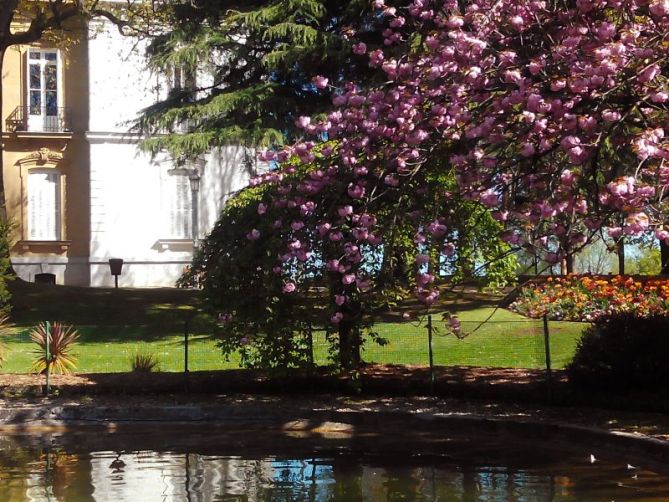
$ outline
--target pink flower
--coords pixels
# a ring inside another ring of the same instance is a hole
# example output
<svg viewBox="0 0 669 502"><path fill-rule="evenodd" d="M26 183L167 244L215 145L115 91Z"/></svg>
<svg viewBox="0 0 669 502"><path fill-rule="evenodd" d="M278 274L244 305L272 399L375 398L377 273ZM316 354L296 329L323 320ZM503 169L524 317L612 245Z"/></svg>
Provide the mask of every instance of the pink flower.
<svg viewBox="0 0 669 502"><path fill-rule="evenodd" d="M335 302L338 306L342 306L346 301L346 296L344 295L335 295Z"/></svg>
<svg viewBox="0 0 669 502"><path fill-rule="evenodd" d="M547 263L552 264L556 264L558 263L560 259L558 254L556 253L550 252L545 255L545 259Z"/></svg>
<svg viewBox="0 0 669 502"><path fill-rule="evenodd" d="M266 213L267 209L267 205L263 203L260 203L257 208L257 213L260 215L262 215Z"/></svg>
<svg viewBox="0 0 669 502"><path fill-rule="evenodd" d="M356 279L356 286L359 290L364 292L368 290L371 284L370 280L368 279L363 279L360 278Z"/></svg>
<svg viewBox="0 0 669 502"><path fill-rule="evenodd" d="M354 283L356 279L356 278L355 274L347 274L342 277L342 283L345 285L349 285Z"/></svg>
<svg viewBox="0 0 669 502"><path fill-rule="evenodd" d="M448 325L451 330L452 331L457 334L461 331L461 321L455 316L450 316L448 320Z"/></svg>
<svg viewBox="0 0 669 502"><path fill-rule="evenodd" d="M668 101L669 101L669 93L668 93L664 91L661 91L651 94L651 101L655 103L664 103Z"/></svg>
<svg viewBox="0 0 669 502"><path fill-rule="evenodd" d="M498 203L498 195L493 189L489 189L481 194L480 200L483 205L489 208L497 207Z"/></svg>
<svg viewBox="0 0 669 502"><path fill-rule="evenodd" d="M629 215L626 219L627 226L626 231L632 234L638 234L648 229L650 222L649 218L647 214L643 212L637 212Z"/></svg>
<svg viewBox="0 0 669 502"><path fill-rule="evenodd" d="M643 83L649 82L655 79L661 72L660 68L657 64L653 64L641 72L638 76L638 80Z"/></svg>
<svg viewBox="0 0 669 502"><path fill-rule="evenodd" d="M456 250L456 246L452 243L449 243L445 244L442 250L442 252L445 256L450 257L454 255Z"/></svg>
<svg viewBox="0 0 669 502"><path fill-rule="evenodd" d="M617 239L622 236L624 230L620 227L611 227L607 229L607 233L609 237L613 239Z"/></svg>
<svg viewBox="0 0 669 502"><path fill-rule="evenodd" d="M382 50L378 49L370 53L370 65L376 67L381 66L385 58L385 57Z"/></svg>
<svg viewBox="0 0 669 502"><path fill-rule="evenodd" d="M417 288L416 295L421 302L428 306L433 304L439 297L439 293L438 289L426 290L421 288Z"/></svg>
<svg viewBox="0 0 669 502"><path fill-rule="evenodd" d="M669 12L669 0L655 0L649 4L649 9L652 14L658 17L662 17L666 16Z"/></svg>
<svg viewBox="0 0 669 502"><path fill-rule="evenodd" d="M326 78L320 75L319 75L313 78L313 80L315 85L318 89L324 89L328 86L329 80Z"/></svg>
<svg viewBox="0 0 669 502"><path fill-rule="evenodd" d="M430 283L434 282L434 275L426 273L422 273L417 275L416 281L419 285L424 286Z"/></svg>
<svg viewBox="0 0 669 502"><path fill-rule="evenodd" d="M620 120L621 116L621 114L617 111L609 109L605 109L607 110L602 111L601 116L604 121L609 122L614 122Z"/></svg>
<svg viewBox="0 0 669 502"><path fill-rule="evenodd" d="M422 265L428 263L430 260L429 256L424 254L418 254L415 260L418 265Z"/></svg>
<svg viewBox="0 0 669 502"><path fill-rule="evenodd" d="M246 234L246 238L249 240L254 241L259 239L261 235L260 231L257 230L257 229L253 229L248 233Z"/></svg>
<svg viewBox="0 0 669 502"><path fill-rule="evenodd" d="M570 169L566 169L561 173L561 177L560 177L562 184L566 186L570 186L574 183L575 179L575 175L574 175L573 171L569 170Z"/></svg>
<svg viewBox="0 0 669 502"><path fill-rule="evenodd" d="M297 127L301 129L305 129L309 126L311 122L311 118L306 116L301 116L297 118L295 122Z"/></svg>
<svg viewBox="0 0 669 502"><path fill-rule="evenodd" d="M326 265L327 269L332 272L336 271L338 270L340 265L339 260L333 259L334 260L329 260Z"/></svg>
<svg viewBox="0 0 669 502"><path fill-rule="evenodd" d="M384 177L384 183L389 186L392 187L398 187L400 183L399 179L395 176L395 175L391 174Z"/></svg>
<svg viewBox="0 0 669 502"><path fill-rule="evenodd" d="M533 155L536 151L536 149L534 145L530 143L524 143L521 150L521 154L525 157L529 157Z"/></svg>
<svg viewBox="0 0 669 502"><path fill-rule="evenodd" d="M337 211L340 217L345 218L349 216L353 213L353 207L350 205L346 205L341 207L337 209Z"/></svg>
<svg viewBox="0 0 669 502"><path fill-rule="evenodd" d="M332 316L331 316L330 320L332 324L338 324L342 321L343 317L343 315L341 312L337 312Z"/></svg>
<svg viewBox="0 0 669 502"><path fill-rule="evenodd" d="M354 54L359 55L364 55L367 51L367 47L365 43L361 42L360 43L353 45L353 50Z"/></svg>
<svg viewBox="0 0 669 502"><path fill-rule="evenodd" d="M282 289L283 292L288 294L293 293L296 289L296 285L292 282L285 282Z"/></svg>
<svg viewBox="0 0 669 502"><path fill-rule="evenodd" d="M359 199L363 197L365 193L365 188L359 184L350 183L347 191L350 197L354 199Z"/></svg>
<svg viewBox="0 0 669 502"><path fill-rule="evenodd" d="M655 231L655 238L661 241L666 241L669 237L669 232L665 229L662 228Z"/></svg>

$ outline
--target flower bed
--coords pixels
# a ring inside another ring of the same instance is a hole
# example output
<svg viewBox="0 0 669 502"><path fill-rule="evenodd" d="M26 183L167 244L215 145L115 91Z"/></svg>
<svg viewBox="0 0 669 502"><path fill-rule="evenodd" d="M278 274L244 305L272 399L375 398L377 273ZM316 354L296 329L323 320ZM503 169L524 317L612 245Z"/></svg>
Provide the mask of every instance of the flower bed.
<svg viewBox="0 0 669 502"><path fill-rule="evenodd" d="M669 279L651 278L644 280L628 276L615 276L611 277L584 275L569 275L561 277L549 277L541 282L535 281L523 288L517 300L510 305L510 309L528 317L537 318L546 315L551 319L589 322L617 313L630 313L640 317L647 317L653 315L666 315L669 311Z"/></svg>

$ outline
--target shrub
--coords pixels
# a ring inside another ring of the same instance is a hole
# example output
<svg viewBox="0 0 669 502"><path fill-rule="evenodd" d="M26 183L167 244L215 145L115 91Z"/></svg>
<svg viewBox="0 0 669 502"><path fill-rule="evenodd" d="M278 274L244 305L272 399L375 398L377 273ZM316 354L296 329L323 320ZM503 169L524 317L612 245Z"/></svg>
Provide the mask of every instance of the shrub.
<svg viewBox="0 0 669 502"><path fill-rule="evenodd" d="M131 366L133 372L150 373L150 372L159 370L159 361L154 355L150 354L142 354L138 353L131 357Z"/></svg>
<svg viewBox="0 0 669 502"><path fill-rule="evenodd" d="M620 313L598 319L584 333L579 343L573 361L568 365L567 370L570 382L582 387L588 387L613 391L617 389L665 390L669 389L669 365L665 362L669 349L669 317L662 315L640 317L630 313Z"/></svg>
<svg viewBox="0 0 669 502"><path fill-rule="evenodd" d="M8 321L9 319L7 315L0 315L0 367L6 360L7 356L8 348L4 340L5 336L12 334L11 326Z"/></svg>
<svg viewBox="0 0 669 502"><path fill-rule="evenodd" d="M55 322L50 325L49 332L49 356L48 361L46 355L47 333L47 328L46 323L41 323L32 329L30 333L31 340L39 346L34 351L36 357L32 366L32 370L38 373L44 372L48 363L51 373L71 374L76 366L77 359L71 352L72 347L76 342L79 336L76 330L71 326L61 323Z"/></svg>
<svg viewBox="0 0 669 502"><path fill-rule="evenodd" d="M8 286L8 282L15 279L9 256L10 256L9 236L12 229L12 224L0 220L0 316L8 314L11 309L10 303L11 295Z"/></svg>

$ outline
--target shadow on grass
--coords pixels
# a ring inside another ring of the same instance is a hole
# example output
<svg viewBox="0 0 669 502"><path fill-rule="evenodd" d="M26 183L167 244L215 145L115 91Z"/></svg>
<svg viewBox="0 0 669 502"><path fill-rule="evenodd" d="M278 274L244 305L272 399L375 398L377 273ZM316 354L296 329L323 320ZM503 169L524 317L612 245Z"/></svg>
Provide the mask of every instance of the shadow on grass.
<svg viewBox="0 0 669 502"><path fill-rule="evenodd" d="M169 288L151 289L126 289L92 288L35 284L17 280L9 284L12 295L12 322L21 325L31 325L46 319L57 320L77 325L94 325L143 324L156 323L167 326L185 317L188 312L200 306L200 299L198 291Z"/></svg>

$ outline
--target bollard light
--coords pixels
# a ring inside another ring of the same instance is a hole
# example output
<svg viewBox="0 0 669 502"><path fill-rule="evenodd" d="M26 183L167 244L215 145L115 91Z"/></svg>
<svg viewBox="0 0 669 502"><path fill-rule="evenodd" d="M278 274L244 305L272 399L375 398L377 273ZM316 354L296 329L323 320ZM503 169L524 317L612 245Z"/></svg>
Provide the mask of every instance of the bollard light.
<svg viewBox="0 0 669 502"><path fill-rule="evenodd" d="M115 288L118 288L118 277L122 272L123 263L124 263L123 259L117 258L109 258L109 264L111 273L115 278Z"/></svg>

